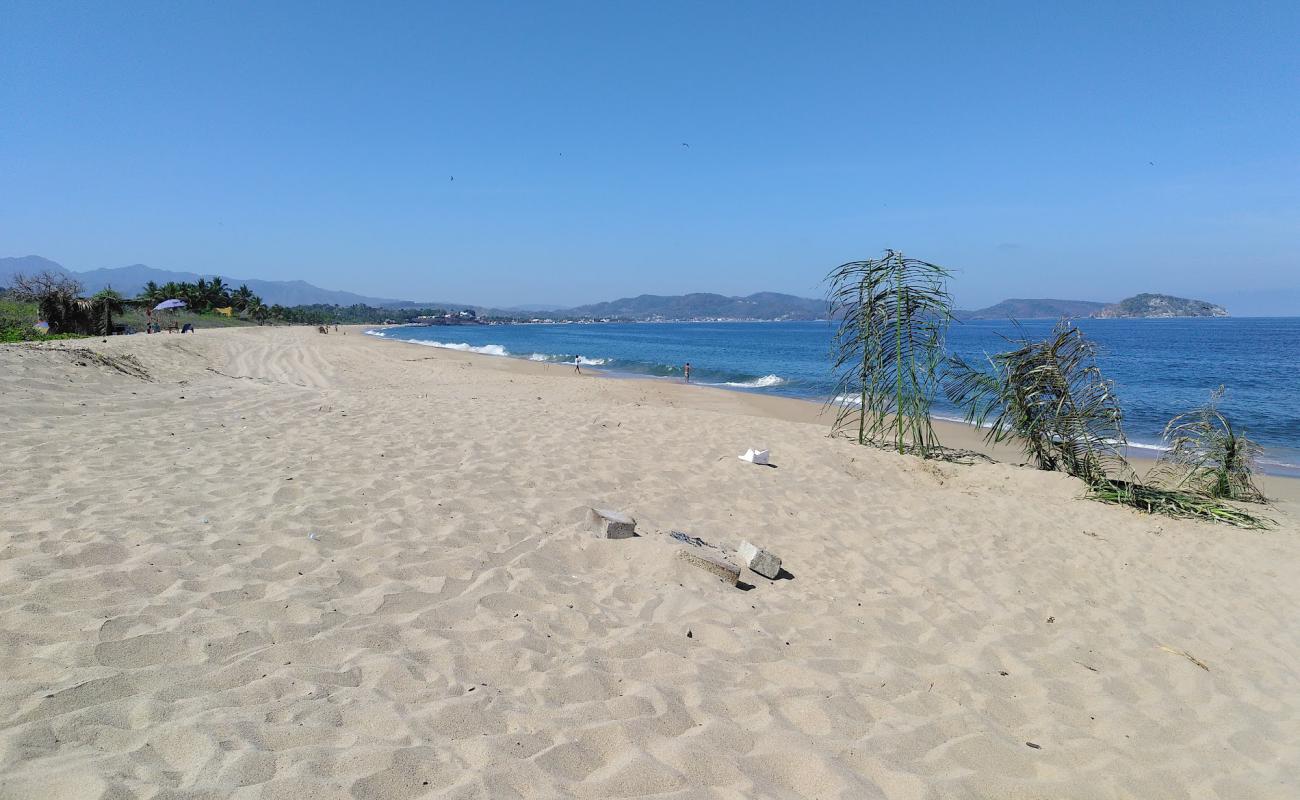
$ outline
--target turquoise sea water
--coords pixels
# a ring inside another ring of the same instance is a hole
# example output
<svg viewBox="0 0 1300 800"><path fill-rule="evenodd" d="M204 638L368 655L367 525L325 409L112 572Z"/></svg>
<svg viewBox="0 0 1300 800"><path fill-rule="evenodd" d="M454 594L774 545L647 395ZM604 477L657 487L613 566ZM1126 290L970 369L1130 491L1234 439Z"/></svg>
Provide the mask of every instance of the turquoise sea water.
<svg viewBox="0 0 1300 800"><path fill-rule="evenodd" d="M1167 419L1201 404L1220 383L1229 390L1221 409L1267 448L1262 466L1272 473L1300 475L1300 317L1212 319L1082 320L1077 323L1101 348L1100 364L1105 375L1115 382L1124 410L1127 436L1136 448L1157 448ZM693 382L736 390L825 400L833 389L829 366L830 322L791 322L787 323L638 323L424 327L402 327L371 331L374 336L454 349L558 363L581 359L587 365L619 374L681 380L681 366L688 361L693 365ZM1006 348L1001 335L1016 335L1015 325L1006 321L979 321L953 325L948 332L947 349L972 360ZM1047 334L1054 322L1039 319L1020 323L1027 335ZM940 417L960 418L960 413L938 397L935 410Z"/></svg>

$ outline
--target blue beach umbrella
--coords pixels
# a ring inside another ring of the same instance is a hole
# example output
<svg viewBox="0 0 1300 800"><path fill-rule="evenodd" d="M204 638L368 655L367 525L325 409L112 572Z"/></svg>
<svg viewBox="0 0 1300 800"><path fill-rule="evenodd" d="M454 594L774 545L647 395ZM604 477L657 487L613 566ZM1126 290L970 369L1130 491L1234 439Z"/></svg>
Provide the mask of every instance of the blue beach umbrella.
<svg viewBox="0 0 1300 800"><path fill-rule="evenodd" d="M185 307L186 303L184 301L177 299L168 299L157 305L154 309L155 311L172 309Z"/></svg>

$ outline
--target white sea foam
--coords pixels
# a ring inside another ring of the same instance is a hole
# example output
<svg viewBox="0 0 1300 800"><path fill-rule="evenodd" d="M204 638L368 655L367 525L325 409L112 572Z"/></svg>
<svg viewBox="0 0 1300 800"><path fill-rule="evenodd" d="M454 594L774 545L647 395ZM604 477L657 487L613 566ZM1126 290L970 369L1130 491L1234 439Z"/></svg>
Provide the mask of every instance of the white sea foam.
<svg viewBox="0 0 1300 800"><path fill-rule="evenodd" d="M1166 445L1144 443L1142 442L1128 441L1126 444L1128 448L1132 449L1153 450L1151 451L1164 452L1168 451L1172 448Z"/></svg>
<svg viewBox="0 0 1300 800"><path fill-rule="evenodd" d="M540 353L535 352L528 357L531 361L551 363L573 364L575 358L571 356ZM607 364L607 359L603 358L590 358L579 356L577 360L580 365L599 366Z"/></svg>
<svg viewBox="0 0 1300 800"><path fill-rule="evenodd" d="M707 383L704 385L717 386L723 386L739 388L767 388L781 385L786 383L786 379L774 374L770 374L759 378L746 381L711 383Z"/></svg>
<svg viewBox="0 0 1300 800"><path fill-rule="evenodd" d="M402 341L429 347L496 356L510 356L509 352L501 345L492 344L476 346L465 343L454 343L412 339L402 339Z"/></svg>

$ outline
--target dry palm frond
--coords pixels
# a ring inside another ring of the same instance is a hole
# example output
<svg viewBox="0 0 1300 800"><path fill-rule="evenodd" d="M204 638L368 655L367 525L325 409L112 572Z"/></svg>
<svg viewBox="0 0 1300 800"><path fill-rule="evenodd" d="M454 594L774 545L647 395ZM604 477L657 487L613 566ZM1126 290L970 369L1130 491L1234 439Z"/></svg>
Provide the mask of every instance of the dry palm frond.
<svg viewBox="0 0 1300 800"><path fill-rule="evenodd" d="M955 356L949 360L946 394L953 403L966 409L967 422L989 426L985 437L991 444L1016 439L1040 469L1061 471L1080 478L1091 485L1128 470L1120 451L1126 441L1122 428L1122 414L1111 383L1103 377L1096 363L1096 348L1079 329L1062 320L1046 340L1008 339L1016 348L989 357L989 369L980 369Z"/></svg>
<svg viewBox="0 0 1300 800"><path fill-rule="evenodd" d="M1192 492L1167 489L1130 482L1115 480L1106 480L1089 486L1089 496L1103 502L1125 505L1147 513L1160 514L1168 517L1205 520L1243 528L1261 530L1273 527L1274 523L1271 519L1244 511L1222 501Z"/></svg>
<svg viewBox="0 0 1300 800"><path fill-rule="evenodd" d="M833 369L838 378L830 403L836 406L835 431L852 431L859 444L883 440L901 453L910 450L927 458L939 446L930 420L930 409L943 361L943 335L951 319L951 299L946 289L947 269L888 250L881 259L845 263L827 275L831 316L838 322L832 347Z"/></svg>
<svg viewBox="0 0 1300 800"><path fill-rule="evenodd" d="M1193 412L1175 417L1165 426L1164 437L1170 449L1161 456L1151 476L1158 484L1170 489L1191 491L1211 497L1250 502L1264 502L1264 496L1253 481L1254 463L1262 448L1241 431L1237 431L1218 408L1225 389L1220 385L1205 405Z"/></svg>
<svg viewBox="0 0 1300 800"><path fill-rule="evenodd" d="M1206 672L1210 671L1209 667L1202 661L1185 650L1179 650L1163 645L1159 645L1159 649L1169 653L1183 657Z"/></svg>

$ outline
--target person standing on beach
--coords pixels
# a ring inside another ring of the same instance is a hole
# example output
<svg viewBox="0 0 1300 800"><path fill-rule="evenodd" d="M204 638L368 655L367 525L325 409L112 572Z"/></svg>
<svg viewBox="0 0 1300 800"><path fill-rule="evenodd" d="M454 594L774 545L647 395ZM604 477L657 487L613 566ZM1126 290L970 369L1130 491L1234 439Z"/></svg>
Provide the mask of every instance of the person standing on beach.
<svg viewBox="0 0 1300 800"><path fill-rule="evenodd" d="M581 355L576 355L574 362L575 369L575 373L581 374L580 364L581 360Z"/></svg>
<svg viewBox="0 0 1300 800"><path fill-rule="evenodd" d="M684 377L684 382L689 383L692 368L690 363L686 362L683 369Z"/></svg>

